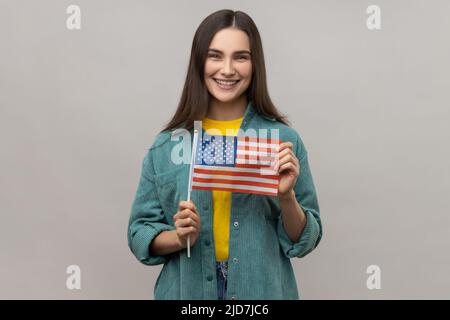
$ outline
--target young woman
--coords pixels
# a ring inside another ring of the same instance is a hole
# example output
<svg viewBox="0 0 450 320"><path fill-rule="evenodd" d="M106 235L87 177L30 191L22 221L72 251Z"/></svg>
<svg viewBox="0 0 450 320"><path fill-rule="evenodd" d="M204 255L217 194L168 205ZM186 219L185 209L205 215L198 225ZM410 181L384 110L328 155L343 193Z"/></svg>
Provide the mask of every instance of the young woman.
<svg viewBox="0 0 450 320"><path fill-rule="evenodd" d="M129 247L139 261L147 265L164 264L155 285L154 293L155 299L298 299L299 295L290 258L304 256L316 248L322 236L322 228L317 197L304 144L296 131L288 125L286 118L277 111L268 94L264 59L260 35L252 19L241 11L221 10L210 15L200 24L194 36L188 71L180 102L173 117L158 135L143 160L141 177L132 207L128 231ZM193 133L194 121L202 121L203 130L215 130L224 135L238 135L250 129L278 130L281 142L278 153L278 161L273 168L279 172L279 184L277 196L216 190L192 190L191 201L186 202L189 174L189 164L173 162L173 149L181 142L173 134L181 128ZM191 258L186 257L187 237L190 241Z"/></svg>

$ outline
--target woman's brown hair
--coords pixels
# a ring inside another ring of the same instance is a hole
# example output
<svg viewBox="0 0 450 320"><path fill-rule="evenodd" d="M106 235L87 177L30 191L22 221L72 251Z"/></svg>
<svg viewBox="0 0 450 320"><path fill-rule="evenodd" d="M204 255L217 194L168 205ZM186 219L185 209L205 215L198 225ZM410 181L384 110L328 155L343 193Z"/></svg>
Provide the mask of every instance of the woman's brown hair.
<svg viewBox="0 0 450 320"><path fill-rule="evenodd" d="M195 33L192 45L189 65L185 82L180 101L173 117L167 124L162 131L168 131L172 129L179 128L192 129L195 120L202 120L206 115L211 97L205 84L204 77L204 71L205 63L209 46L215 34L222 29L230 27L234 27L243 31L249 36L251 55L253 70L251 82L246 92L247 100L252 102L253 106L258 113L262 115L274 118L283 123L288 125L288 121L286 117L280 114L272 102L269 95L267 87L265 63L260 35L256 26L252 19L245 13L241 11L221 10L211 14L202 21Z"/></svg>

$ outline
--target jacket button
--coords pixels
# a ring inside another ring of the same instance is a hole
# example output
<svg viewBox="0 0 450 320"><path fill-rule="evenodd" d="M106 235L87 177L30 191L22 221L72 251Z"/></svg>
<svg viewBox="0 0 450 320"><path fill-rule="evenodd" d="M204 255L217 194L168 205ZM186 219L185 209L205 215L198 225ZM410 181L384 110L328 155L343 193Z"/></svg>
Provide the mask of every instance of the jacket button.
<svg viewBox="0 0 450 320"><path fill-rule="evenodd" d="M213 276L212 275L208 275L207 278L208 281L212 281L213 280Z"/></svg>
<svg viewBox="0 0 450 320"><path fill-rule="evenodd" d="M210 241L209 240L205 240L205 242L204 242L206 246L209 246L210 245Z"/></svg>
<svg viewBox="0 0 450 320"><path fill-rule="evenodd" d="M205 209L205 211L208 210L209 207L207 203L204 203L202 207L204 211Z"/></svg>
<svg viewBox="0 0 450 320"><path fill-rule="evenodd" d="M235 221L234 223L234 227L236 227L236 229L239 225L238 221Z"/></svg>
<svg viewBox="0 0 450 320"><path fill-rule="evenodd" d="M238 263L238 258L233 258L233 262L236 263Z"/></svg>

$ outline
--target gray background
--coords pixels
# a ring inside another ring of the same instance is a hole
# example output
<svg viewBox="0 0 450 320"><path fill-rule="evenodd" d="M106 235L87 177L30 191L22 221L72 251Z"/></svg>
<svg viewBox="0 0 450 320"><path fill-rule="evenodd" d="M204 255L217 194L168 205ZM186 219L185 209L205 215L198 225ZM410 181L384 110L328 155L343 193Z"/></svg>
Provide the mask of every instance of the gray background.
<svg viewBox="0 0 450 320"><path fill-rule="evenodd" d="M450 106L449 88L450 44L448 40L450 1L443 1L133 1L48 1L0 1L0 7L0 298L123 299L153 299L153 286L162 266L147 267L137 261L127 247L126 232L130 210L139 179L142 160L154 137L174 111L181 93L194 32L203 18L214 11L225 8L244 10L252 16L261 33L266 59L270 92L278 108L288 115L306 144L319 198L324 228L324 237L319 247L304 259L292 259L302 299L381 299L450 298L449 174ZM372 4L381 6L382 31L369 31L366 26L366 7ZM71 3L81 6L82 30L71 31L66 28L66 9ZM82 289L70 291L66 287L66 266L78 264L82 271ZM366 268L373 263L381 267L381 290L368 290Z"/></svg>

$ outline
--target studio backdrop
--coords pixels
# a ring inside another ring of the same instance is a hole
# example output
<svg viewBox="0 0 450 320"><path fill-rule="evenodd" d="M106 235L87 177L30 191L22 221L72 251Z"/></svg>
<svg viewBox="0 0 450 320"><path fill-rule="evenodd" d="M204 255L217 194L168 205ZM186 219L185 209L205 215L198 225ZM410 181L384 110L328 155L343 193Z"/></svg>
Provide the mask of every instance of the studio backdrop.
<svg viewBox="0 0 450 320"><path fill-rule="evenodd" d="M261 34L266 62L269 92L278 110L287 115L305 143L317 191L323 228L323 238L315 251L303 258L292 259L301 299L450 299L450 235L450 171L450 89L449 0L306 1L152 1L60 0L28 1L0 0L0 299L153 299L153 288L162 266L146 266L136 261L127 244L127 225L140 174L143 159L158 133L176 109L185 79L193 35L200 22L209 14L220 9L242 10L253 18ZM80 282L75 287L72 277L76 276Z"/></svg>

